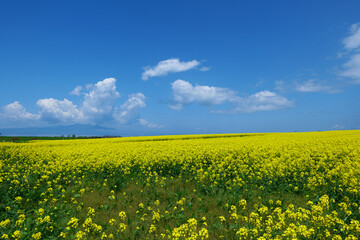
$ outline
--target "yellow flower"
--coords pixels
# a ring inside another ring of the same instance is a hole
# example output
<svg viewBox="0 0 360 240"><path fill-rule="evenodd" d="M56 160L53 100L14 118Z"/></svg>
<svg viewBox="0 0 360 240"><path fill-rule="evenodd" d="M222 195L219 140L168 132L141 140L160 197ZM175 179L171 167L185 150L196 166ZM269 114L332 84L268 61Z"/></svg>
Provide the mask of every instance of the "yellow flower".
<svg viewBox="0 0 360 240"><path fill-rule="evenodd" d="M50 223L50 220L51 222L50 216L45 216L43 220L45 222Z"/></svg>
<svg viewBox="0 0 360 240"><path fill-rule="evenodd" d="M44 209L43 208L39 208L38 211L39 216L42 216L44 213Z"/></svg>
<svg viewBox="0 0 360 240"><path fill-rule="evenodd" d="M95 216L95 209L94 209L90 207L89 206L87 215L90 216Z"/></svg>
<svg viewBox="0 0 360 240"><path fill-rule="evenodd" d="M202 228L199 232L200 239L204 240L202 239L208 239L209 236L208 231L206 228Z"/></svg>
<svg viewBox="0 0 360 240"><path fill-rule="evenodd" d="M120 223L119 226L119 231L122 232L126 231L127 227L127 225L123 223Z"/></svg>
<svg viewBox="0 0 360 240"><path fill-rule="evenodd" d="M41 232L36 232L38 233L32 234L32 238L35 238L33 239L37 240L41 239Z"/></svg>
<svg viewBox="0 0 360 240"><path fill-rule="evenodd" d="M16 239L20 239L22 235L20 231L18 230L14 231L14 233L12 234L12 238Z"/></svg>
<svg viewBox="0 0 360 240"><path fill-rule="evenodd" d="M239 235L241 237L245 237L245 239L248 235L248 230L245 228L243 227L239 229L236 233L236 235Z"/></svg>
<svg viewBox="0 0 360 240"><path fill-rule="evenodd" d="M109 222L109 223L112 227L116 222L116 220L114 219L110 219Z"/></svg>
<svg viewBox="0 0 360 240"><path fill-rule="evenodd" d="M241 206L243 210L246 208L247 201L245 199L241 199L239 202L239 206Z"/></svg>
<svg viewBox="0 0 360 240"><path fill-rule="evenodd" d="M119 214L120 219L124 221L126 218L126 213L123 211L122 210Z"/></svg>
<svg viewBox="0 0 360 240"><path fill-rule="evenodd" d="M76 228L78 225L78 219L74 217L73 216L67 224L69 226Z"/></svg>
<svg viewBox="0 0 360 240"><path fill-rule="evenodd" d="M156 231L156 229L155 225L151 224L149 231L149 233L152 233Z"/></svg>
<svg viewBox="0 0 360 240"><path fill-rule="evenodd" d="M83 237L87 234L82 231L78 231L75 236L76 240L80 240L83 239Z"/></svg>
<svg viewBox="0 0 360 240"><path fill-rule="evenodd" d="M0 222L0 227L4 227L3 228L7 227L10 223L11 222L10 219L6 219L6 220Z"/></svg>
<svg viewBox="0 0 360 240"><path fill-rule="evenodd" d="M59 236L57 237L60 238L66 238L67 234L68 233L61 232Z"/></svg>
<svg viewBox="0 0 360 240"><path fill-rule="evenodd" d="M154 222L159 221L160 221L160 214L157 212L153 211L153 214L152 219Z"/></svg>
<svg viewBox="0 0 360 240"><path fill-rule="evenodd" d="M9 236L7 234L3 234L1 237L1 239L9 239Z"/></svg>

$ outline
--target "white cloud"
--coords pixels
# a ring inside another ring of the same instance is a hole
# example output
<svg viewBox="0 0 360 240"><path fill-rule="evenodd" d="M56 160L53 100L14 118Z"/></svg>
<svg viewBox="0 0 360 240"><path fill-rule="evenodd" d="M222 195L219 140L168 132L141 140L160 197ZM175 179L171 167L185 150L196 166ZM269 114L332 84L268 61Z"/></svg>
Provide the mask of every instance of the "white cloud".
<svg viewBox="0 0 360 240"><path fill-rule="evenodd" d="M146 98L142 93L131 94L125 102L120 106L116 108L116 101L120 95L116 89L116 79L112 78L108 78L93 84L86 85L87 92L81 93L83 99L78 106L66 98L62 100L51 98L39 99L36 104L40 110L38 114L28 113L22 105L17 101L3 107L0 113L0 119L7 121L12 120L37 120L43 123L47 122L49 123L66 125L73 124L78 124L103 125L104 123L119 124L126 124L140 121L140 124L147 127L159 127L156 124L140 120L140 109L146 106L145 102ZM83 88L79 86L74 89L73 93L80 93Z"/></svg>
<svg viewBox="0 0 360 240"><path fill-rule="evenodd" d="M355 53L353 52L350 54L349 59L344 65L343 63L343 70L339 72L339 76L353 79L352 84L360 84L360 53L359 55L358 51L360 48L360 23L356 23L358 24L353 24L350 29L350 34L352 34L343 40L344 47L348 50L353 51L355 50Z"/></svg>
<svg viewBox="0 0 360 240"><path fill-rule="evenodd" d="M294 90L298 92L310 93L311 92L315 92L332 93L330 94L341 92L341 90L337 89L336 88L329 85L324 81L320 81L317 79L311 79L304 81L300 82L295 80L290 82L278 81L275 82L275 90L283 93L289 90L293 91Z"/></svg>
<svg viewBox="0 0 360 240"><path fill-rule="evenodd" d="M202 105L218 105L230 100L235 97L236 93L230 89L217 87L207 86L194 86L188 82L183 80L176 80L171 84L173 92L174 99L176 103L170 106L172 109L179 110L185 105L190 103L197 102Z"/></svg>
<svg viewBox="0 0 360 240"><path fill-rule="evenodd" d="M360 47L360 23L356 23L358 24L353 24L350 28L350 34L352 34L343 40L344 47L348 50L352 50L357 48Z"/></svg>
<svg viewBox="0 0 360 240"><path fill-rule="evenodd" d="M343 65L344 69L343 71L338 74L343 77L348 77L354 79L353 83L356 84L360 84L360 54L355 54L350 57L350 60Z"/></svg>
<svg viewBox="0 0 360 240"><path fill-rule="evenodd" d="M162 128L162 126L154 123L151 123L144 119L140 118L139 121L140 125L150 128Z"/></svg>
<svg viewBox="0 0 360 240"><path fill-rule="evenodd" d="M70 95L74 95L78 96L81 95L82 86L77 86L77 87L73 89L70 93Z"/></svg>
<svg viewBox="0 0 360 240"><path fill-rule="evenodd" d="M310 79L306 81L301 83L296 83L295 86L295 90L299 92L318 92L333 93L337 93L340 91L332 88L332 87L324 85L324 84L315 79Z"/></svg>
<svg viewBox="0 0 360 240"><path fill-rule="evenodd" d="M174 99L174 103L169 107L175 110L181 110L184 105L197 102L202 105L218 105L227 103L231 103L234 107L231 111L211 111L217 113L247 113L261 111L277 110L293 106L293 102L273 92L267 91L267 90L256 93L246 98L237 96L235 91L227 88L223 88L206 86L195 86L183 80L176 80L172 85Z"/></svg>
<svg viewBox="0 0 360 240"><path fill-rule="evenodd" d="M59 100L51 98L41 99L36 103L40 109L41 119L48 121L65 123L68 124L76 123L89 124L98 124L111 118L115 108L115 102L119 95L116 89L116 79L112 78L108 78L93 84L87 85L88 92L84 93L84 98L80 106L74 105L69 99ZM72 91L79 94L82 88L83 87L79 86Z"/></svg>
<svg viewBox="0 0 360 240"><path fill-rule="evenodd" d="M22 105L17 101L14 102L9 104L3 107L2 108L2 113L0 114L0 118L2 118L12 120L37 120L41 116L27 112L23 105Z"/></svg>
<svg viewBox="0 0 360 240"><path fill-rule="evenodd" d="M200 71L209 71L210 69L210 67L204 67L200 68Z"/></svg>
<svg viewBox="0 0 360 240"><path fill-rule="evenodd" d="M196 60L194 60L186 62L182 62L177 58L171 58L173 59L169 59L161 61L155 66L152 67L150 66L145 67L144 71L142 75L142 80L148 80L150 76L151 77L160 76L165 76L169 73L174 72L181 72L189 70L193 68L194 68L200 64L201 63Z"/></svg>
<svg viewBox="0 0 360 240"><path fill-rule="evenodd" d="M174 103L176 104L169 104L168 106L172 109L178 111L179 111L183 108L183 104L179 103Z"/></svg>
<svg viewBox="0 0 360 240"><path fill-rule="evenodd" d="M248 113L260 111L267 111L284 109L289 107L293 107L294 103L276 93L268 91L269 90L265 90L256 93L246 98L239 97L232 102L237 107L229 112L236 113Z"/></svg>
<svg viewBox="0 0 360 240"><path fill-rule="evenodd" d="M112 78L108 78L100 81L94 85L88 85L89 92L85 94L81 109L88 118L94 121L101 121L105 118L109 118L114 110L116 100L120 95L116 89L116 79Z"/></svg>
<svg viewBox="0 0 360 240"><path fill-rule="evenodd" d="M40 109L40 113L41 119L46 121L53 122L59 122L68 124L79 123L86 123L87 119L83 112L79 110L77 106L67 99L59 100L51 98L43 99L38 100L36 104Z"/></svg>
<svg viewBox="0 0 360 240"><path fill-rule="evenodd" d="M139 113L140 109L145 107L146 106L145 101L146 97L141 93L137 93L135 94L131 94L127 100L114 114L115 119L120 122L124 124L128 123L134 120L139 119L140 114Z"/></svg>

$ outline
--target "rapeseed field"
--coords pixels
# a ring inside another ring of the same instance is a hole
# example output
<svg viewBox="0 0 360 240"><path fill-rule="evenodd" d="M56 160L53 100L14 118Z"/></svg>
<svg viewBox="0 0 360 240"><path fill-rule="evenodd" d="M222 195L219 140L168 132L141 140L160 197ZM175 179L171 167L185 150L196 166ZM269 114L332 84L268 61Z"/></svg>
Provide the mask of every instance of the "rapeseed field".
<svg viewBox="0 0 360 240"><path fill-rule="evenodd" d="M360 239L360 130L303 133L283 133L137 137L110 139L35 141L27 143L0 143L0 239L179 239L324 239Z"/></svg>

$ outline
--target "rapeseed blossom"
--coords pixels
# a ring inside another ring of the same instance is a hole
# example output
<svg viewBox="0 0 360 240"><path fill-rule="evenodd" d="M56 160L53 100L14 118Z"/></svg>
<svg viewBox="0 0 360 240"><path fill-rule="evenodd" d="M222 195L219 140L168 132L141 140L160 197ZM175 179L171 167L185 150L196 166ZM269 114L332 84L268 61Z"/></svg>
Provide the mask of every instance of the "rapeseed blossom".
<svg viewBox="0 0 360 240"><path fill-rule="evenodd" d="M0 208L0 239L44 239L54 236L65 239L133 239L193 239L358 239L360 235L360 131L329 131L331 132L205 135L142 137L61 141L36 141L28 143L0 143L0 193L3 197Z"/></svg>

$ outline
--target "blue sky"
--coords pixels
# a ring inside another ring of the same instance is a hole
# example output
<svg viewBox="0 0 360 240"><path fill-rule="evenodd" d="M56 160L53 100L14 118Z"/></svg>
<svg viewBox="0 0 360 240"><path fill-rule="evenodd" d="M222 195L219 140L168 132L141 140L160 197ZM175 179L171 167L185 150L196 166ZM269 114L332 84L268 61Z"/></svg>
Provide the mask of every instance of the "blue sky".
<svg viewBox="0 0 360 240"><path fill-rule="evenodd" d="M143 135L249 132L310 131L360 128L360 31L360 1L141 1L12 1L0 1L0 129L14 128L47 127L53 128L71 125L89 125L89 135L91 127L100 126L109 129L96 134Z"/></svg>

